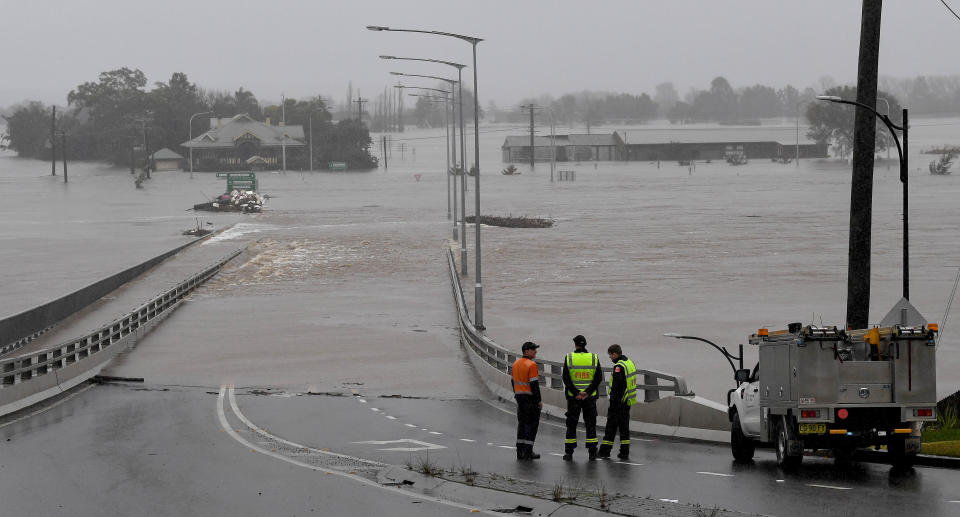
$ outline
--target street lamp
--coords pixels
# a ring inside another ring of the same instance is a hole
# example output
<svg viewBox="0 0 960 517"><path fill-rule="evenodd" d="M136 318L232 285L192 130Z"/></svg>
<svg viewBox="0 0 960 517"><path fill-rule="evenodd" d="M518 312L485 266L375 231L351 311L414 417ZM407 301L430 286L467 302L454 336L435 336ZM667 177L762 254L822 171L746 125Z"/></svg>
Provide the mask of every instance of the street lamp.
<svg viewBox="0 0 960 517"><path fill-rule="evenodd" d="M465 135L462 98L462 70L466 65L454 62L427 58L420 58L400 57L389 55L380 55L379 58L387 60L399 60L429 62L442 64L456 68L458 72L458 79L457 81L459 92L457 96L460 116L461 142L461 150L460 171L466 171L465 142ZM463 238L459 239L461 244L461 266L463 275L467 275L467 259L465 239L466 239L465 217L466 209L465 203L466 193L466 177L464 174L460 181L460 194L461 204L460 208L461 220L461 234ZM456 154L454 151L454 167L456 170ZM440 79L434 76L418 76L438 79ZM454 239L458 240L456 234L456 227L454 233ZM454 195L454 202L456 202L456 192ZM406 75L396 73L393 75ZM453 138L456 139L455 133ZM455 183L453 188L456 189Z"/></svg>
<svg viewBox="0 0 960 517"><path fill-rule="evenodd" d="M192 122L195 117L206 114L211 114L213 111L206 111L193 114L190 118L188 123L189 127L188 132L188 141L192 140ZM194 165L193 158L193 144L191 141L191 146L189 149L190 169L191 177L192 179Z"/></svg>
<svg viewBox="0 0 960 517"><path fill-rule="evenodd" d="M447 219L451 219L451 178L450 170L451 166L450 145L450 120L449 107L450 101L449 96L443 97L437 97L427 94L407 94L411 96L423 98L431 102L438 100L444 102L444 116L446 136L446 169L445 173L447 182Z"/></svg>
<svg viewBox="0 0 960 517"><path fill-rule="evenodd" d="M823 95L815 97L819 100L856 106L868 110L881 120L890 132L897 146L900 165L900 179L902 186L903 227L902 246L903 278L902 295L904 299L909 300L908 215L908 109L902 108L902 126L898 126L891 121L888 115L881 114L871 107L859 102L847 100L834 96ZM902 147L895 131L901 131L903 136Z"/></svg>
<svg viewBox="0 0 960 517"><path fill-rule="evenodd" d="M366 26L369 31L384 31L422 33L456 38L472 44L474 95L474 104L475 170L475 235L476 243L475 316L475 327L479 330L485 330L483 323L482 296L481 265L480 203L480 177L479 154L479 103L477 71L476 46L483 39L470 36L446 32L405 29L396 29L384 26Z"/></svg>
<svg viewBox="0 0 960 517"><path fill-rule="evenodd" d="M681 339L701 341L710 345L719 351L727 360L736 375L737 369L731 359L735 359L739 361L739 365L741 370L744 368L743 363L743 345L739 344L739 357L732 354L724 347L719 346L712 342L706 339L694 336L688 336L675 333L664 333L663 336Z"/></svg>

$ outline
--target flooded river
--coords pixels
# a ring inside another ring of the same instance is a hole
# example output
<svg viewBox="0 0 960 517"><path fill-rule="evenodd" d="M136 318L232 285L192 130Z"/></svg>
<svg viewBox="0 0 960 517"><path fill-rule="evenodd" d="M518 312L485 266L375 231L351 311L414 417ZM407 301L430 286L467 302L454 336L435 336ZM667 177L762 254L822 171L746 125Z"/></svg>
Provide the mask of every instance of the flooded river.
<svg viewBox="0 0 960 517"><path fill-rule="evenodd" d="M663 338L665 331L700 336L733 348L760 327L783 328L790 322L842 325L845 312L850 165L842 160L803 160L799 167L755 159L742 166L697 162L695 168L670 163L562 163L557 168L576 171L576 181L550 182L550 164L518 165L521 176L501 175L500 147L506 134L523 134L522 128L481 127L481 202L484 215L524 215L556 220L551 229L482 228L484 313L488 334L497 342L516 349L526 339L541 343L541 358L558 359L572 347L572 336L583 333L596 353L617 342L639 366L682 375L699 395L719 401L733 384L731 371L718 353L701 343ZM359 173L259 173L261 191L272 196L263 214L245 216L196 213L184 210L223 190L223 181L207 173L159 172L138 191L128 170L87 163L70 164L70 184L50 175L50 164L0 155L0 262L5 278L0 314L12 314L61 295L187 240L178 233L196 224L233 227L216 239L256 240L239 265L211 282L195 299L206 311L187 306L156 332L179 321L226 335L251 355L268 337L277 348L256 357L274 362L251 382L313 383L308 365L312 347L334 338L343 313L324 309L339 306L356 317L341 324L352 333L368 327L371 359L379 346L403 346L412 361L427 361L430 354L417 355L418 345L428 339L456 355L455 320L443 252L452 234L447 208L444 140L439 130L412 130L396 135L388 169ZM911 300L930 321L941 321L960 266L960 175L930 176L922 150L960 140L960 119L916 119L911 130ZM875 181L871 321L879 321L901 294L901 188L895 159L878 163ZM938 383L941 396L955 391L960 383L960 316L952 315L940 345ZM169 365L170 378L203 371L203 358L225 359L223 351L185 359L175 352L144 352L146 360ZM772 128L712 128L719 141L767 132L772 140L793 143L794 125L786 123ZM395 344L382 342L385 327L410 326L410 339ZM469 275L474 276L474 229L468 225ZM250 355L238 355L219 366L240 371ZM659 128L626 128L630 142ZM670 140L683 141L682 132L659 127ZM474 184L470 177L466 212L472 215ZM466 388L444 387L443 394L460 395ZM756 351L747 345L748 364L756 360ZM411 381L411 391L429 388Z"/></svg>

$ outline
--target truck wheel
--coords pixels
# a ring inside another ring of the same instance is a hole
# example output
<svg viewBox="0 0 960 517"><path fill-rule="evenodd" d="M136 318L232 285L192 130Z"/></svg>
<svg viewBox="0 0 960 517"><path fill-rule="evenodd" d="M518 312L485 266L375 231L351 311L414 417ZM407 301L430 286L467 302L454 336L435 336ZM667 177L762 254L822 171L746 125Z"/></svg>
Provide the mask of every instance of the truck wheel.
<svg viewBox="0 0 960 517"><path fill-rule="evenodd" d="M798 467L802 461L803 455L793 456L789 454L788 445L788 441L794 439L790 426L786 422L786 417L783 417L778 420L776 434L776 454L778 466L785 469L792 469Z"/></svg>
<svg viewBox="0 0 960 517"><path fill-rule="evenodd" d="M912 467L916 458L916 454L908 454L905 450L905 443L903 439L895 439L888 443L887 447L891 465L897 469L906 469Z"/></svg>
<svg viewBox="0 0 960 517"><path fill-rule="evenodd" d="M731 447L733 456L736 461L745 463L752 460L755 452L755 445L754 441L744 435L738 413L734 413L734 418L731 429Z"/></svg>

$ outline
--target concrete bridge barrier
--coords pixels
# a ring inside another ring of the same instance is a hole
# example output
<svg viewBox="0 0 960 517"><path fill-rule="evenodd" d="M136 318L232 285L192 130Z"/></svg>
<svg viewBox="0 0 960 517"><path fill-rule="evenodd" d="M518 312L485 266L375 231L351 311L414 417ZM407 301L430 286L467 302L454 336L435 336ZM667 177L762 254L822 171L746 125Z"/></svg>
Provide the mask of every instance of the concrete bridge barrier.
<svg viewBox="0 0 960 517"><path fill-rule="evenodd" d="M0 320L0 354L6 354L23 346L69 316L81 310L97 300L163 261L199 241L195 240L182 245L160 255L105 278L62 297Z"/></svg>
<svg viewBox="0 0 960 517"><path fill-rule="evenodd" d="M643 381L637 386L638 392L644 392L643 400L631 409L631 429L642 433L718 442L728 442L730 426L725 406L695 395L688 387L683 377L653 370L640 369L638 373ZM453 295L459 318L460 341L467 351L469 359L489 389L501 399L514 402L510 371L513 362L523 354L500 346L476 328L469 317L452 251L446 251ZM562 362L537 359L544 410L547 414L560 418L564 416L566 404L562 380ZM607 405L602 403L597 405L599 414L605 418ZM603 384L600 389L602 395L606 395L607 384ZM604 371L609 373L612 369L604 367Z"/></svg>
<svg viewBox="0 0 960 517"><path fill-rule="evenodd" d="M177 308L190 292L220 271L224 264L241 253L245 246L223 257L201 271L158 295L117 319L81 337L54 346L23 354L0 357L0 417L30 406L67 390L97 375L105 365L119 353L134 343L151 328ZM172 252L160 256L167 258Z"/></svg>

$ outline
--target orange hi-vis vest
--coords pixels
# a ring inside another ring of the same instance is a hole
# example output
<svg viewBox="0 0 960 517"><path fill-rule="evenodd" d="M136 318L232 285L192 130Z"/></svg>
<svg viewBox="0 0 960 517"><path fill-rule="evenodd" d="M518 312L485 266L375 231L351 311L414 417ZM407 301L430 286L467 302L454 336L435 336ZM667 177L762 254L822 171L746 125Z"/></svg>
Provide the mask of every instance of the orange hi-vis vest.
<svg viewBox="0 0 960 517"><path fill-rule="evenodd" d="M537 364L531 359L524 357L519 357L512 365L512 370L513 387L515 395L532 395L531 382L538 380L539 374Z"/></svg>

